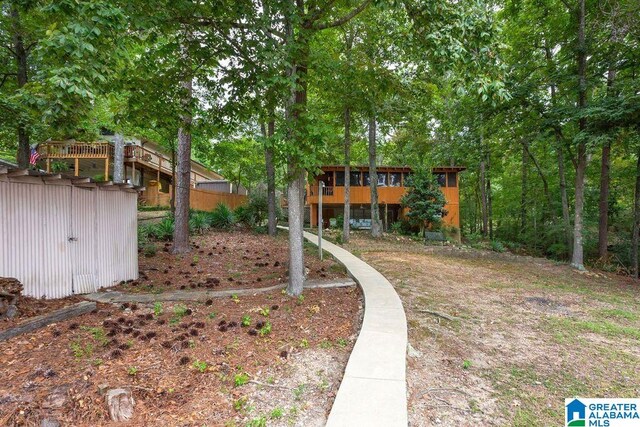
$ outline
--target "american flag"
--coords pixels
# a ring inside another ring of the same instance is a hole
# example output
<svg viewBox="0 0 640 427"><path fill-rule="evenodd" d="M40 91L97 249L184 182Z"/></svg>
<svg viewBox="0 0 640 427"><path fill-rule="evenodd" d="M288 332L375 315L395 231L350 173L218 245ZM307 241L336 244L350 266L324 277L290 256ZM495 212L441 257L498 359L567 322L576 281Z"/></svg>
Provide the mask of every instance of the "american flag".
<svg viewBox="0 0 640 427"><path fill-rule="evenodd" d="M35 166L40 156L36 149L35 148L31 148L30 157L30 164Z"/></svg>

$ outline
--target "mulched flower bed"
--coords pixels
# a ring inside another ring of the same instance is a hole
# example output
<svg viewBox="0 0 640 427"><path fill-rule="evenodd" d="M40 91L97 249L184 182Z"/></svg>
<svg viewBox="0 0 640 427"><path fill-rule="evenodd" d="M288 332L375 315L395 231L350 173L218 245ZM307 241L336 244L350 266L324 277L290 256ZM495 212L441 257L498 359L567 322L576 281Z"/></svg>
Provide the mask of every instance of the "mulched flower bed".
<svg viewBox="0 0 640 427"><path fill-rule="evenodd" d="M310 407L324 401L320 412L327 412L358 330L362 311L360 290L352 288L306 290L302 298L292 298L280 291L200 302L151 304L99 304L96 311L0 343L0 425L39 425L45 417L55 418L63 425L111 425L103 393L105 388L130 388L136 401L133 421L127 425L230 425L234 422L244 423L255 416L248 409L266 406L262 398L248 407L253 392L265 393L250 381L265 384L286 384L296 360L313 359L315 352L329 352L329 359L338 364L329 386L317 388ZM155 277L169 277L174 287L192 280L202 283L205 277L232 277L233 270L239 274L233 285L239 288L258 283L267 287L284 274L284 266L273 266L277 262L283 264L286 258L286 240L258 236L259 244L251 241L242 233L215 233L196 238L199 249L182 259L164 252L141 262L147 269L157 266L138 286L155 285ZM311 271L344 278L344 274L332 270L332 261L321 262L309 255L306 261ZM283 424L300 422L304 417L303 406L291 408L289 418ZM279 394L293 395L290 390L270 389L265 385L276 406ZM227 246L215 255L199 254L199 250L212 251L213 246ZM56 308L75 302L76 297L55 301ZM163 273L161 266L171 271L188 271L192 274ZM194 256L199 256L196 266L190 266ZM221 282L221 288L231 288L229 284ZM255 279L268 276L264 283ZM259 268L256 263L268 263Z"/></svg>
<svg viewBox="0 0 640 427"><path fill-rule="evenodd" d="M287 282L288 272L288 243L287 236L282 234L275 238L245 230L236 230L232 232L211 231L202 236L192 238L192 253L178 256L171 254L172 243L157 242L160 249L155 256L147 257L140 253L140 279L122 284L109 289L130 292L161 292L165 290L176 290L203 289L221 290L239 288L264 288ZM309 248L304 262L308 271L307 279L334 279L347 277L342 265L331 259L320 260L315 254L317 250Z"/></svg>
<svg viewBox="0 0 640 427"><path fill-rule="evenodd" d="M153 307L101 305L97 313L85 315L0 343L0 375L3 379L0 389L0 425L36 424L47 415L71 425L95 425L109 420L104 401L97 388L103 383L113 387L132 386L136 403L134 421L140 425L173 425L176 419L190 416L189 406L206 404L211 410L193 422L220 424L235 416L234 402L241 393L237 380L244 375L265 382L258 373L285 364L293 354L331 343L337 351L348 352L358 327L359 293L356 288L344 289L319 289L306 292L303 300L294 299L276 292L263 295L188 304L171 304Z"/></svg>

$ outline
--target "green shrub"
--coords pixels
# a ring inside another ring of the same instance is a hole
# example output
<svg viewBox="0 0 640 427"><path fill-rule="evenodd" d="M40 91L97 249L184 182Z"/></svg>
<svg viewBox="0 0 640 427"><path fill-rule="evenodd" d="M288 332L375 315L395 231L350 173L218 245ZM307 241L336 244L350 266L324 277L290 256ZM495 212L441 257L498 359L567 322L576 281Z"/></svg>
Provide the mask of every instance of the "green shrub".
<svg viewBox="0 0 640 427"><path fill-rule="evenodd" d="M190 232L201 234L210 228L210 216L208 213L200 211L195 211L190 213L189 226Z"/></svg>
<svg viewBox="0 0 640 427"><path fill-rule="evenodd" d="M491 250L497 252L501 253L506 251L506 249L502 242L496 240L492 240L490 244Z"/></svg>
<svg viewBox="0 0 640 427"><path fill-rule="evenodd" d="M220 202L215 209L209 215L209 220L212 227L220 229L227 229L234 225L235 221L234 215L230 208Z"/></svg>
<svg viewBox="0 0 640 427"><path fill-rule="evenodd" d="M235 212L237 221L251 227L262 226L265 224L268 218L268 200L266 192L254 192L249 196L249 201L247 205L238 207ZM282 213L278 204L276 204L276 217L281 219Z"/></svg>
<svg viewBox="0 0 640 427"><path fill-rule="evenodd" d="M153 237L158 240L164 241L168 241L172 240L173 236L174 228L174 220L173 216L169 215L150 228L150 237Z"/></svg>
<svg viewBox="0 0 640 427"><path fill-rule="evenodd" d="M336 216L336 223L335 228L338 229L342 229L344 224L344 215L342 214Z"/></svg>
<svg viewBox="0 0 640 427"><path fill-rule="evenodd" d="M151 242L147 242L144 246L143 248L143 252L146 258L147 257L151 257L155 256L157 252L157 248L156 244Z"/></svg>

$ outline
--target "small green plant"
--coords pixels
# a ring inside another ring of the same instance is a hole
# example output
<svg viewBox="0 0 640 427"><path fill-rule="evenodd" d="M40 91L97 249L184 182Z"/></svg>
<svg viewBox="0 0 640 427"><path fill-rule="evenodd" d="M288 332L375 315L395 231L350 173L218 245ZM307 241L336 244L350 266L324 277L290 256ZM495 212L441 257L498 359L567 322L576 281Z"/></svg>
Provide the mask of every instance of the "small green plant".
<svg viewBox="0 0 640 427"><path fill-rule="evenodd" d="M174 307L173 312L176 317L180 317L181 318L185 316L188 308L183 304L179 304L175 306Z"/></svg>
<svg viewBox="0 0 640 427"><path fill-rule="evenodd" d="M341 347L342 348L346 347L348 344L348 340L343 338L341 338L337 340L337 345Z"/></svg>
<svg viewBox="0 0 640 427"><path fill-rule="evenodd" d="M247 398L246 396L242 396L234 401L233 404L234 409L239 412L243 410L245 407L247 403Z"/></svg>
<svg viewBox="0 0 640 427"><path fill-rule="evenodd" d="M213 319L216 318L217 314L218 313L214 311L210 313L209 312L208 317L209 319Z"/></svg>
<svg viewBox="0 0 640 427"><path fill-rule="evenodd" d="M134 344L134 341L130 339L131 340L128 340L126 344L128 348L132 348Z"/></svg>
<svg viewBox="0 0 640 427"><path fill-rule="evenodd" d="M158 302L155 302L153 308L154 314L156 317L160 316L163 312L163 307L162 303Z"/></svg>
<svg viewBox="0 0 640 427"><path fill-rule="evenodd" d="M93 345L89 343L83 346L79 341L74 341L69 345L75 358L80 359L84 357L90 358L93 353Z"/></svg>
<svg viewBox="0 0 640 427"><path fill-rule="evenodd" d="M264 307L259 309L259 314L265 317L268 317L270 313L270 309L268 307Z"/></svg>
<svg viewBox="0 0 640 427"><path fill-rule="evenodd" d="M261 417L254 418L249 421L246 425L246 427L266 427L267 420L265 416L259 416Z"/></svg>
<svg viewBox="0 0 640 427"><path fill-rule="evenodd" d="M193 263L197 264L199 261L199 257L198 255L194 255L193 258Z"/></svg>
<svg viewBox="0 0 640 427"><path fill-rule="evenodd" d="M307 385L303 383L293 389L294 399L296 400L300 400L306 389Z"/></svg>
<svg viewBox="0 0 640 427"><path fill-rule="evenodd" d="M203 373L207 370L208 366L208 364L204 361L197 360L193 362L192 366L196 369L201 373Z"/></svg>
<svg viewBox="0 0 640 427"><path fill-rule="evenodd" d="M192 349L196 347L195 341L193 340L189 340L188 343L189 348L193 348Z"/></svg>
<svg viewBox="0 0 640 427"><path fill-rule="evenodd" d="M328 349L332 347L332 343L330 340L326 339L325 339L321 341L320 346L323 349Z"/></svg>
<svg viewBox="0 0 640 427"><path fill-rule="evenodd" d="M237 304L238 303L240 302L239 298L237 294L232 294L231 297L232 301Z"/></svg>
<svg viewBox="0 0 640 427"><path fill-rule="evenodd" d="M131 366L127 368L127 374L130 376L136 376L138 372L138 368L134 366Z"/></svg>
<svg viewBox="0 0 640 427"><path fill-rule="evenodd" d="M147 242L143 247L143 253L145 257L149 258L155 256L157 253L157 248L156 244L151 242Z"/></svg>
<svg viewBox="0 0 640 427"><path fill-rule="evenodd" d="M250 326L252 322L252 320L250 316L248 315L243 315L242 318L241 322L241 326L246 327Z"/></svg>
<svg viewBox="0 0 640 427"><path fill-rule="evenodd" d="M300 305L303 303L305 298L302 294L297 297L297 304Z"/></svg>
<svg viewBox="0 0 640 427"><path fill-rule="evenodd" d="M464 360L462 364L462 368L466 370L470 368L471 368L472 364L473 363L469 360Z"/></svg>
<svg viewBox="0 0 640 427"><path fill-rule="evenodd" d="M237 387L242 386L248 383L249 381L249 376L246 372L241 371L234 375L234 385Z"/></svg>
<svg viewBox="0 0 640 427"><path fill-rule="evenodd" d="M271 323L268 320L263 327L258 330L258 334L262 337L263 337L271 333L272 327Z"/></svg>
<svg viewBox="0 0 640 427"><path fill-rule="evenodd" d="M97 367L98 366L102 365L103 364L103 360L99 358L92 360L92 364Z"/></svg>
<svg viewBox="0 0 640 427"><path fill-rule="evenodd" d="M497 252L502 253L506 251L506 249L502 242L496 240L492 240L490 244L491 248L491 250Z"/></svg>
<svg viewBox="0 0 640 427"><path fill-rule="evenodd" d="M109 340L106 336L106 334L103 328L101 327L90 327L82 326L81 329L89 332L94 340L96 340L100 345L105 346L108 344Z"/></svg>
<svg viewBox="0 0 640 427"><path fill-rule="evenodd" d="M266 383L269 384L274 384L275 382L275 378L273 376L269 376L266 380Z"/></svg>
<svg viewBox="0 0 640 427"><path fill-rule="evenodd" d="M270 413L270 418L273 419L277 419L281 418L284 414L284 409L280 407L275 407Z"/></svg>
<svg viewBox="0 0 640 427"><path fill-rule="evenodd" d="M308 340L305 338L303 338L300 343L299 346L302 348L308 348L309 346Z"/></svg>

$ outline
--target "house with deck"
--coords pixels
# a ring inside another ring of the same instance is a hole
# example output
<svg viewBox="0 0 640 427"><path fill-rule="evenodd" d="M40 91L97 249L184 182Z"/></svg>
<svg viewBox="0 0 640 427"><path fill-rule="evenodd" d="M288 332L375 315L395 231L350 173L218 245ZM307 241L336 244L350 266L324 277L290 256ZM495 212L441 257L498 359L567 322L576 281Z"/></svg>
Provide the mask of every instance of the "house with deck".
<svg viewBox="0 0 640 427"><path fill-rule="evenodd" d="M112 135L103 135L103 140L92 142L83 142L74 140L58 141L46 141L39 144L37 150L39 155L38 166L49 174L68 171L74 175L91 177L99 181L109 181L113 174L115 148ZM124 157L125 183L146 188L141 194L141 199L145 204L155 206L169 206L172 192L174 159L154 141L125 138ZM213 182L223 183L227 182L223 177L195 160L191 160L190 185L193 193L192 208L210 210L220 201L234 207L243 203L246 197L240 198L235 194L227 196L221 193L232 193L230 185L228 191L221 192L214 190L214 192L222 194L216 198L210 195L206 188L200 188L200 184L205 184Z"/></svg>
<svg viewBox="0 0 640 427"><path fill-rule="evenodd" d="M328 227L333 219L343 215L344 209L344 190L345 180L349 179L350 184L351 224L356 227L369 228L371 224L371 202L369 166L352 166L348 179L345 175L345 167L340 165L321 166L322 173L307 187L306 202L310 206L311 226L315 227L318 223L319 189L319 182L323 182L322 195L322 215L324 226ZM409 167L393 166L378 166L377 170L378 178L378 195L380 216L386 230L391 224L403 218L403 208L400 200L407 190L406 183L413 170ZM442 224L459 229L460 225L459 202L459 173L467 168L459 166L437 167L431 169L436 178L445 197L447 213Z"/></svg>

